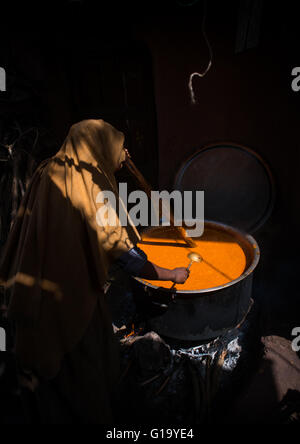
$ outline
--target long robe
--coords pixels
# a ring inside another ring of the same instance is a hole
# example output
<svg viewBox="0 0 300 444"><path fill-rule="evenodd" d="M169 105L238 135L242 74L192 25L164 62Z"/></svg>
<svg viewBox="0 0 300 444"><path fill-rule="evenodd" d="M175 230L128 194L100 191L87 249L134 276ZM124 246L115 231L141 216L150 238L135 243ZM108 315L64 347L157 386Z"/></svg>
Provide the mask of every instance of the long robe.
<svg viewBox="0 0 300 444"><path fill-rule="evenodd" d="M99 193L110 190L118 198L118 191L114 173L125 156L123 148L124 135L102 120L86 120L72 126L63 145L56 155L42 162L35 172L29 185L8 238L0 266L0 284L10 289L9 317L16 323L15 352L21 367L32 370L46 384L41 386L41 393L46 385L58 387L68 405L74 406L77 415L84 422L108 422L112 419L110 410L111 396L118 375L118 353L113 341L112 325L103 290L110 266L123 253L131 249L140 240L134 225L122 226L117 212L113 226L108 218L102 217L100 224L96 214L102 204L97 204Z"/></svg>

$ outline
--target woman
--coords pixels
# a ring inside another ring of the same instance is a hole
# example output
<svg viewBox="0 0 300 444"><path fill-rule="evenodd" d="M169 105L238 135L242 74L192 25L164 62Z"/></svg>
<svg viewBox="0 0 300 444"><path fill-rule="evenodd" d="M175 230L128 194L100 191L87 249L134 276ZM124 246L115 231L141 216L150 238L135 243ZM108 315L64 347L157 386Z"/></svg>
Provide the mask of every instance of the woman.
<svg viewBox="0 0 300 444"><path fill-rule="evenodd" d="M39 384L34 391L37 399L42 422L55 423L112 423L112 400L119 369L118 352L113 336L111 319L104 298L103 288L111 265L117 261L129 273L148 279L170 280L181 284L189 277L186 268L164 269L148 262L145 254L135 246L140 237L134 226L122 227L118 218L115 226L97 224L96 213L99 206L96 202L97 195L104 190L111 190L117 197L118 191L114 174L125 160L124 135L102 120L87 120L72 126L63 145L57 154L40 165L34 174L23 200L8 239L0 267L0 283L11 290L9 316L15 322L16 330L15 351L20 368Z"/></svg>

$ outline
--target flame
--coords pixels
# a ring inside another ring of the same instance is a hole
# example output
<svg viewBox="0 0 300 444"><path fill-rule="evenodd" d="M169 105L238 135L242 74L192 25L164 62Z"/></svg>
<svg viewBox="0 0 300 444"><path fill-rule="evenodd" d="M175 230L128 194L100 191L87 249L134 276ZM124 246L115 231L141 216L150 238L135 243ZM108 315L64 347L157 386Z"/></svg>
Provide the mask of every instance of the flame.
<svg viewBox="0 0 300 444"><path fill-rule="evenodd" d="M131 336L135 336L139 335L139 333L144 329L140 327L139 326L138 331L136 328L135 330L135 326L134 323L132 323L131 332L123 337L125 338L123 339L129 338Z"/></svg>
<svg viewBox="0 0 300 444"><path fill-rule="evenodd" d="M134 324L132 322L132 328L131 332L127 335L124 337L127 338L135 334Z"/></svg>

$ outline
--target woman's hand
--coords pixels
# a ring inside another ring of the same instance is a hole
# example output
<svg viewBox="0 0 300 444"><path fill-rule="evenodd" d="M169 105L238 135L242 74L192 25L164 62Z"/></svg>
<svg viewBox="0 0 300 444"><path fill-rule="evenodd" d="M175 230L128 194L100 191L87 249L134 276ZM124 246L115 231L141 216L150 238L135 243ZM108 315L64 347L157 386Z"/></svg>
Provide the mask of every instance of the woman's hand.
<svg viewBox="0 0 300 444"><path fill-rule="evenodd" d="M185 282L189 275L189 270L184 267L180 267L173 269L168 269L160 267L155 264L151 262L147 261L141 270L138 276L145 279L154 280L171 281L175 283L180 284Z"/></svg>
<svg viewBox="0 0 300 444"><path fill-rule="evenodd" d="M179 267L172 270L174 274L174 278L172 280L173 282L178 284L182 284L186 281L189 276L190 271L186 269L188 268L183 267Z"/></svg>

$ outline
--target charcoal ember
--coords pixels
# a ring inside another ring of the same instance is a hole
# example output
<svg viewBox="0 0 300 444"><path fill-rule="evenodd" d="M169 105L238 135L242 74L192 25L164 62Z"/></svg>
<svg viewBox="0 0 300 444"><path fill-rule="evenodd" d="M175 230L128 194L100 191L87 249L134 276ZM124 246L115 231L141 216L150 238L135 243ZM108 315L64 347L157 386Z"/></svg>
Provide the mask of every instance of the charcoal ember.
<svg viewBox="0 0 300 444"><path fill-rule="evenodd" d="M169 366L172 358L169 345L155 332L152 331L147 333L134 343L134 353L135 359L138 365L141 372L144 376L159 372Z"/></svg>

